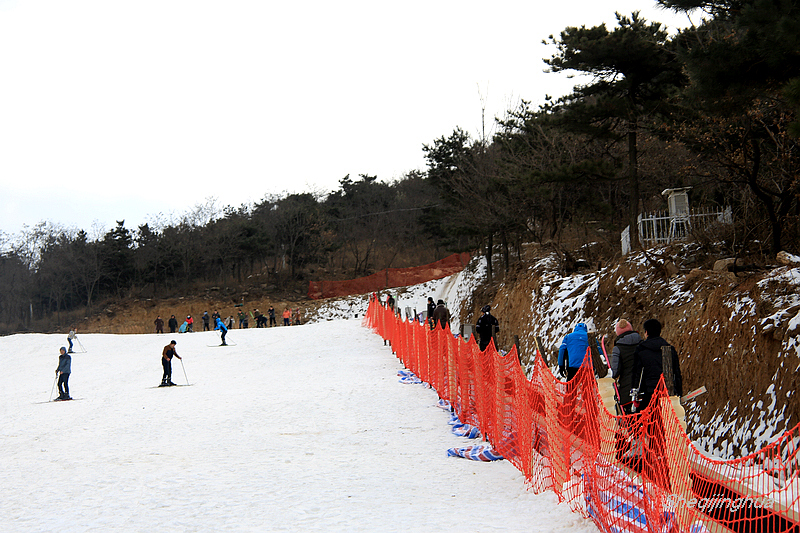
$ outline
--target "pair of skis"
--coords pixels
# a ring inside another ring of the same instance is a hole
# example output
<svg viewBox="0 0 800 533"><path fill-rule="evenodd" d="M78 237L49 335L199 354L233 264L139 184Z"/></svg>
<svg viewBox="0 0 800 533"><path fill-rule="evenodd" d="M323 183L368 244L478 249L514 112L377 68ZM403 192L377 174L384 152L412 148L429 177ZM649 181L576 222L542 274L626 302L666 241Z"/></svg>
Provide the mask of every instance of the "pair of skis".
<svg viewBox="0 0 800 533"><path fill-rule="evenodd" d="M215 347L232 346L236 346L236 343L231 342L226 339L226 341L224 344L210 345L206 345L209 347ZM221 333L219 335L221 338Z"/></svg>

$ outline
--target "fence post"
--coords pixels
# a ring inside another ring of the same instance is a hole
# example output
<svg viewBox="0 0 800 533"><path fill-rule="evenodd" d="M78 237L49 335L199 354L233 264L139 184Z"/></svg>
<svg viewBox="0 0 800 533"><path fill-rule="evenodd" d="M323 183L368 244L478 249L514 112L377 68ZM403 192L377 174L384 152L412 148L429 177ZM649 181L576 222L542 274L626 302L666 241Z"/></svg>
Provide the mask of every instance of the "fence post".
<svg viewBox="0 0 800 533"><path fill-rule="evenodd" d="M594 371L600 378L604 378L608 372L608 367L601 359L598 348L598 343L596 335L593 331L588 334L589 347L591 355Z"/></svg>
<svg viewBox="0 0 800 533"><path fill-rule="evenodd" d="M661 347L662 355L662 369L666 387L670 396L675 396L674 372L673 367L672 352L673 348L669 345L665 345Z"/></svg>
<svg viewBox="0 0 800 533"><path fill-rule="evenodd" d="M534 338L537 350L541 356L545 367L549 367L549 359L547 354L542 348L542 341L540 336L535 336Z"/></svg>
<svg viewBox="0 0 800 533"><path fill-rule="evenodd" d="M522 357L519 340L519 336L517 335L513 335L513 343L516 348L518 357L518 361L520 365L520 367L524 369L525 368L523 364Z"/></svg>

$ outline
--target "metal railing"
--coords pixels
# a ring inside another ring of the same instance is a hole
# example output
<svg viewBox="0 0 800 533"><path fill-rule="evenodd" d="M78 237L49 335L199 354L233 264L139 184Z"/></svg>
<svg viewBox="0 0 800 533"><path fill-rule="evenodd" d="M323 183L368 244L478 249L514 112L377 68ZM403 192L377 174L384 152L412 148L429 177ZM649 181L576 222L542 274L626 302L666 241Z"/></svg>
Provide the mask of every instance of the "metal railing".
<svg viewBox="0 0 800 533"><path fill-rule="evenodd" d="M685 213L671 215L666 212L642 213L637 218L640 244L645 248L674 242L687 238L693 230L705 229L716 224L729 224L733 221L731 207L723 209L691 209ZM630 251L630 229L628 226L623 232L621 236L623 256Z"/></svg>

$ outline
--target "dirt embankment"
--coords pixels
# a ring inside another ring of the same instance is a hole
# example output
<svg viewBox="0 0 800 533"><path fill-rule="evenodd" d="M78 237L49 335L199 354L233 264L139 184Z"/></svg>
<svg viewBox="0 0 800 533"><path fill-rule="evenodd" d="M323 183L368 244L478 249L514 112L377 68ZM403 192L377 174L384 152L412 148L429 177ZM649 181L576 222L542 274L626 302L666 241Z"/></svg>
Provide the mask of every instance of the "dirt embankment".
<svg viewBox="0 0 800 533"><path fill-rule="evenodd" d="M293 320L299 310L301 322L305 322L312 315L320 304L299 294L294 297L286 294L276 295L254 294L246 290L208 290L203 294L192 296L157 299L132 299L107 304L91 316L78 321L75 325L81 333L138 334L155 332L155 320L159 315L164 321L164 330L169 333L167 322L174 313L179 325L191 314L195 322L194 327L195 331L202 331L202 315L206 310L210 316L214 311L219 311L223 318L230 316L236 318L240 310L248 313L249 327L256 327L255 320L250 316L258 310L265 315L271 304L275 309L277 322L282 323L282 313L287 308L291 308ZM70 329L68 325L61 328L65 333Z"/></svg>
<svg viewBox="0 0 800 533"><path fill-rule="evenodd" d="M475 306L462 314L465 318L477 316L480 302L492 301L494 314L501 319L500 347L511 348L514 334L519 336L523 362L527 362L535 351L534 337L539 337L552 367L561 338L580 320L595 328L599 337L606 335L606 346L610 352L614 341L614 322L625 317L641 332L645 319L658 318L664 326L662 336L679 349L685 393L704 385L709 392L687 406L690 437L708 451L727 457L737 457L761 448L800 420L800 403L797 398L800 328L795 326L800 320L799 270L784 267L743 274L682 267L680 258L646 260L641 256L633 256L616 265L597 270L588 269L567 276L554 270L555 261L541 260L515 280L477 294Z"/></svg>

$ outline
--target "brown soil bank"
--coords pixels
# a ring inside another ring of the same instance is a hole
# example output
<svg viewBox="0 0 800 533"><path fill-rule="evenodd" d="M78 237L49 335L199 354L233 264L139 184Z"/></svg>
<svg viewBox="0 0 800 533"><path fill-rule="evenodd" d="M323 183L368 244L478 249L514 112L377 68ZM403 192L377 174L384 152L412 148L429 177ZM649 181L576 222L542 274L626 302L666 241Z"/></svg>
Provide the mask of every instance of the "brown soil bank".
<svg viewBox="0 0 800 533"><path fill-rule="evenodd" d="M585 322L607 337L606 346L610 353L614 338L614 324L618 318L628 318L641 333L641 325L647 318L658 318L664 326L662 336L678 348L684 380L684 394L705 384L709 392L687 406L688 435L704 449L724 457L737 457L760 449L800 420L800 405L796 395L800 345L800 268L784 267L765 268L756 273L739 274L684 267L679 256L662 251L661 255L633 254L617 265L565 275L556 272L557 262L553 256L542 258L514 281L495 288L493 311L503 326L499 346L511 347L513 333L519 336L524 362L534 351L534 337L539 337L553 367L559 340L579 322ZM480 301L464 315L470 318L476 316Z"/></svg>
<svg viewBox="0 0 800 533"><path fill-rule="evenodd" d="M219 312L223 318L230 316L236 318L239 311L243 309L248 315L250 327L257 327L251 315L256 309L265 315L271 304L275 309L277 322L282 325L282 314L285 308L292 308L293 318L298 309L303 323L313 315L320 302L309 300L303 296L291 297L285 294L279 296L258 294L246 290L240 291L226 291L208 290L205 294L192 296L158 299L131 299L105 305L102 310L75 323L79 333L139 334L155 332L154 322L159 315L164 321L164 331L169 333L168 322L171 315L175 314L179 327L189 314L194 318L194 331L202 331L203 327L201 317L206 310L210 316L215 311ZM58 330L66 332L70 327L64 326Z"/></svg>

